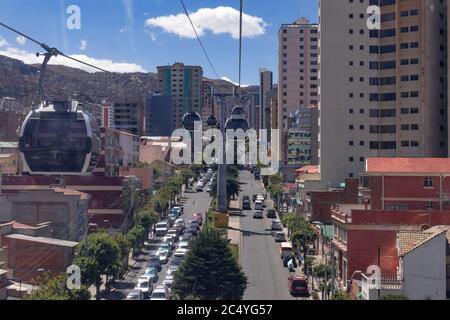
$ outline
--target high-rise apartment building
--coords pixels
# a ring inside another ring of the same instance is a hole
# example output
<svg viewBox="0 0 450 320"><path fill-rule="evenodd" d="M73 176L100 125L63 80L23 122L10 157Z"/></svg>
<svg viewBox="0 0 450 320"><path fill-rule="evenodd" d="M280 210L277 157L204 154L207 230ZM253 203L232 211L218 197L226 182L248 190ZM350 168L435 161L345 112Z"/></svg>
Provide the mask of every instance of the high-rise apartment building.
<svg viewBox="0 0 450 320"><path fill-rule="evenodd" d="M209 118L208 117L214 113L214 95L213 97L214 91L214 82L205 80L203 80L202 83L202 109L200 115L202 116L202 120L205 121Z"/></svg>
<svg viewBox="0 0 450 320"><path fill-rule="evenodd" d="M140 136L144 135L144 106L143 102L115 102L113 108L114 124L114 128L120 131L128 132L128 133Z"/></svg>
<svg viewBox="0 0 450 320"><path fill-rule="evenodd" d="M279 31L279 72L278 91L279 121L281 150L287 150L288 121L288 117L301 107L307 107L313 105L318 105L319 99L318 79L319 71L318 47L319 43L318 25L311 23L305 18L301 18L297 22L282 25ZM281 159L283 164L287 165L287 159L282 155Z"/></svg>
<svg viewBox="0 0 450 320"><path fill-rule="evenodd" d="M446 157L446 70L446 30L447 2L440 0L372 0L350 1L320 0L320 7L320 153L320 165L322 184L326 186L340 186L347 177L355 177L364 171L366 157ZM381 10L381 30L369 30L367 8L371 5L379 5Z"/></svg>
<svg viewBox="0 0 450 320"><path fill-rule="evenodd" d="M184 114L190 111L195 111L201 115L202 111L202 91L203 69L199 66L186 66L182 63L176 63L171 66L158 66L159 92L163 95L171 96L175 107L174 118L174 128L181 128Z"/></svg>
<svg viewBox="0 0 450 320"><path fill-rule="evenodd" d="M146 98L145 117L145 135L155 137L167 137L171 136L174 130L174 124L173 120L174 114L174 105L171 96L165 96L158 94L153 94Z"/></svg>
<svg viewBox="0 0 450 320"><path fill-rule="evenodd" d="M270 129L270 104L268 104L268 98L270 102L270 100L267 96L268 92L270 92L273 88L273 72L266 69L260 69L260 100L259 104L261 107L260 111L261 113L260 119L261 119L261 129Z"/></svg>

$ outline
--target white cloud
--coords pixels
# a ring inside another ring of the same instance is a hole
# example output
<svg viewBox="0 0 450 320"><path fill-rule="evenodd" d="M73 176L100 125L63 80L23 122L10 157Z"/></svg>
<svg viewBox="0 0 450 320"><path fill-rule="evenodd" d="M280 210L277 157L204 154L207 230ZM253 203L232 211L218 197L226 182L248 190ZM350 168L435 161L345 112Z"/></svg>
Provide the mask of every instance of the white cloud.
<svg viewBox="0 0 450 320"><path fill-rule="evenodd" d="M141 66L136 64L121 62L117 62L107 59L98 59L89 57L85 55L71 55L69 56L111 72L123 73L148 72ZM0 50L0 54L15 59L20 60L27 64L38 64L42 63L43 57L38 57L33 53L11 47L7 47ZM61 56L51 58L49 65L62 65L83 70L89 72L97 72L97 70Z"/></svg>
<svg viewBox="0 0 450 320"><path fill-rule="evenodd" d="M4 47L9 45L7 41L3 38L0 36L0 48Z"/></svg>
<svg viewBox="0 0 450 320"><path fill-rule="evenodd" d="M86 40L81 40L80 43L79 49L83 51L84 50L86 49L88 45L88 41Z"/></svg>
<svg viewBox="0 0 450 320"><path fill-rule="evenodd" d="M134 23L133 5L133 0L122 0L122 3L124 7L127 19L129 23Z"/></svg>
<svg viewBox="0 0 450 320"><path fill-rule="evenodd" d="M239 38L239 11L231 7L220 6L216 8L202 8L190 14L192 20L197 30L199 36L203 36L206 30L216 34L229 34L235 39ZM145 24L149 27L157 27L162 28L165 32L174 34L183 38L195 38L195 34L185 14L181 14L156 17L147 19ZM261 17L253 16L243 13L243 36L251 38L264 35L266 31L267 24Z"/></svg>
<svg viewBox="0 0 450 320"><path fill-rule="evenodd" d="M156 35L154 33L150 33L150 37L153 42L156 42L157 40Z"/></svg>
<svg viewBox="0 0 450 320"><path fill-rule="evenodd" d="M26 41L26 38L22 36L18 36L16 39L16 42L21 45L23 45L21 46L25 45Z"/></svg>
<svg viewBox="0 0 450 320"><path fill-rule="evenodd" d="M119 31L121 33L123 33L127 30L125 28L121 28Z"/></svg>

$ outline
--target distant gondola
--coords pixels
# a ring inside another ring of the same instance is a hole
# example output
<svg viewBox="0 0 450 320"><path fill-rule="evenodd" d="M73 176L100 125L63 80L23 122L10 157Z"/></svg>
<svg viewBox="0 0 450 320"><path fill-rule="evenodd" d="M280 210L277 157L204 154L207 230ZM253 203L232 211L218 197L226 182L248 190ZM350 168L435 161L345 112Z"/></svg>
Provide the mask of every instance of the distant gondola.
<svg viewBox="0 0 450 320"><path fill-rule="evenodd" d="M198 113L194 112L188 112L183 116L182 123L183 128L189 131L194 131L200 129L202 122L201 116ZM195 126L196 124L197 122L197 127Z"/></svg>
<svg viewBox="0 0 450 320"><path fill-rule="evenodd" d="M77 101L54 101L29 113L21 128L19 142L19 148L24 167L24 173L39 175L55 174L66 175L80 175L92 173L97 165L101 151L101 142L100 131L96 120L93 115L80 109Z"/></svg>
<svg viewBox="0 0 450 320"><path fill-rule="evenodd" d="M239 106L238 106L233 109L232 114L228 119L225 124L225 130L237 130L241 129L244 131L251 129L247 120L244 116L244 108Z"/></svg>

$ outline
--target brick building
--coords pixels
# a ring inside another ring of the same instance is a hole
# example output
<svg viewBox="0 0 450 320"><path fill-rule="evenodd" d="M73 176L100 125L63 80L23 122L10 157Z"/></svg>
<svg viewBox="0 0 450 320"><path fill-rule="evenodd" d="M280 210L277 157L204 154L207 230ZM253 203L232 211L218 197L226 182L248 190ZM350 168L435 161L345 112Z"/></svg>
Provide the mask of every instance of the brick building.
<svg viewBox="0 0 450 320"><path fill-rule="evenodd" d="M45 190L51 187L57 187L63 189L72 189L89 195L90 199L88 207L88 222L97 224L102 227L108 220L108 226L112 225L113 229L120 229L130 216L130 208L128 207L130 203L138 204L139 196L139 192L134 191L142 189L140 180L134 177L114 177L90 176L3 176L0 186L1 193L14 194L24 190Z"/></svg>
<svg viewBox="0 0 450 320"><path fill-rule="evenodd" d="M8 223L0 224L0 245L4 250L6 254L4 262L9 278L17 278L24 282L29 282L46 272L54 274L59 274L65 272L67 267L71 265L75 256L75 248L79 243L47 237L51 231L49 225L34 226L22 224L12 221Z"/></svg>

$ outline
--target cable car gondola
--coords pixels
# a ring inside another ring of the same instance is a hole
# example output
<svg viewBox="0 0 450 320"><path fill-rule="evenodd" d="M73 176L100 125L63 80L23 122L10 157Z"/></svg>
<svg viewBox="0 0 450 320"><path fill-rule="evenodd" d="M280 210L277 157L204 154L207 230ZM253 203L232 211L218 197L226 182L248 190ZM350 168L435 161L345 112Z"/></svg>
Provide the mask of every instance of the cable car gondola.
<svg viewBox="0 0 450 320"><path fill-rule="evenodd" d="M238 106L234 108L232 114L228 119L225 124L225 130L237 130L242 129L244 132L250 129L250 128L249 124L247 120L244 116L244 110L243 108Z"/></svg>
<svg viewBox="0 0 450 320"><path fill-rule="evenodd" d="M80 105L75 101L55 101L48 104L43 104L36 110L31 111L25 120L20 130L19 147L20 154L24 167L23 171L30 174L43 175L53 174L66 175L72 175L89 174L93 172L98 162L101 151L101 144L100 131L96 120L93 115L80 109Z"/></svg>
<svg viewBox="0 0 450 320"><path fill-rule="evenodd" d="M183 116L182 123L183 128L189 131L193 131L201 129L202 121L201 117L198 113L194 112L188 112Z"/></svg>
<svg viewBox="0 0 450 320"><path fill-rule="evenodd" d="M210 127L214 127L216 126L218 122L216 117L214 115L210 115L206 121L207 125Z"/></svg>
<svg viewBox="0 0 450 320"><path fill-rule="evenodd" d="M47 66L52 57L61 56L103 72L107 71L67 55L60 51L30 37L5 24L0 22L0 25L40 46L45 52L36 54L37 57L45 56L40 68L38 85L40 98L42 102L39 108L30 112L23 123L20 131L19 144L20 157L23 163L23 173L42 175L80 175L92 173L98 163L101 151L101 142L100 131L97 121L91 113L82 110L82 106L75 101L51 99L46 95L43 82Z"/></svg>

